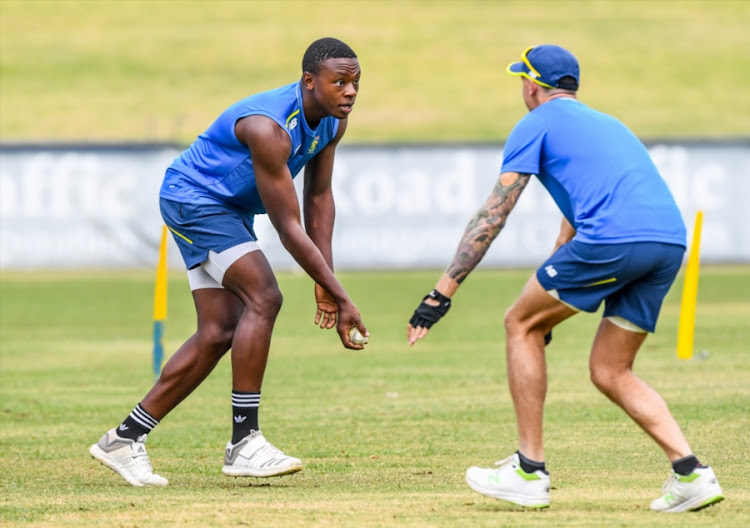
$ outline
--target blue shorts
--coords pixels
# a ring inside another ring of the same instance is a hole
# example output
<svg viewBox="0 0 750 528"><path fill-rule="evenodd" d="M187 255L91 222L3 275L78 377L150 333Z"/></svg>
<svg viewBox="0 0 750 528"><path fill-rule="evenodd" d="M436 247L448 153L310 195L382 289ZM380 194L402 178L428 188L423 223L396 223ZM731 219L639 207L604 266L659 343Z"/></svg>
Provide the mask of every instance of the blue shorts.
<svg viewBox="0 0 750 528"><path fill-rule="evenodd" d="M225 250L243 243L257 240L253 228L254 217L230 205L196 204L179 203L160 197L160 210L165 223L175 239L187 268L192 269L207 260L209 250L219 253Z"/></svg>
<svg viewBox="0 0 750 528"><path fill-rule="evenodd" d="M604 317L618 316L649 332L654 332L663 300L670 288L681 266L685 248L679 245L653 242L642 242L619 244L595 245L573 240L559 248L535 273L544 290L557 290L560 300L573 307L586 312L595 312L604 300Z"/></svg>

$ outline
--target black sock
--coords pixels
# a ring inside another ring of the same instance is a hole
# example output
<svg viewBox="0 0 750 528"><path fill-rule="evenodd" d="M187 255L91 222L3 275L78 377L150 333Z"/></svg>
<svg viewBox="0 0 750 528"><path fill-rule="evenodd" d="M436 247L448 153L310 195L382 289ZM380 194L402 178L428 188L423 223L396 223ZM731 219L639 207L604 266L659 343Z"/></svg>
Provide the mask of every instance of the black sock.
<svg viewBox="0 0 750 528"><path fill-rule="evenodd" d="M521 467L523 471L530 474L536 471L543 471L547 474L544 461L540 462L534 461L527 458L519 451L515 452L518 454Z"/></svg>
<svg viewBox="0 0 750 528"><path fill-rule="evenodd" d="M143 409L139 403L125 420L121 424L116 430L117 435L121 437L136 440L144 434L148 434L160 422Z"/></svg>
<svg viewBox="0 0 750 528"><path fill-rule="evenodd" d="M695 468L700 467L700 463L695 455L692 454L672 462L672 466L675 473L685 476L689 475L693 472Z"/></svg>
<svg viewBox="0 0 750 528"><path fill-rule="evenodd" d="M258 421L258 412L260 397L260 392L255 393L249 392L242 392L232 390L233 433L231 441L234 445L254 430L259 430Z"/></svg>

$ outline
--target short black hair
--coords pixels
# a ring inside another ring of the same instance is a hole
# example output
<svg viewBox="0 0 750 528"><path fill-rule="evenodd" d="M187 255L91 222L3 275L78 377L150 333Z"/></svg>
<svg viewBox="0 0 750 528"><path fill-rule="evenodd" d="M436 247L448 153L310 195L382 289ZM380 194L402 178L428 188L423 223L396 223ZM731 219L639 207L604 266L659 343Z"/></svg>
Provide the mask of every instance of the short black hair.
<svg viewBox="0 0 750 528"><path fill-rule="evenodd" d="M332 58L358 58L353 50L345 43L335 38L328 37L315 40L308 48L303 56L302 65L302 71L317 74L325 61Z"/></svg>
<svg viewBox="0 0 750 528"><path fill-rule="evenodd" d="M556 88L569 91L577 91L579 87L579 83L574 77L570 76L563 76L558 82Z"/></svg>

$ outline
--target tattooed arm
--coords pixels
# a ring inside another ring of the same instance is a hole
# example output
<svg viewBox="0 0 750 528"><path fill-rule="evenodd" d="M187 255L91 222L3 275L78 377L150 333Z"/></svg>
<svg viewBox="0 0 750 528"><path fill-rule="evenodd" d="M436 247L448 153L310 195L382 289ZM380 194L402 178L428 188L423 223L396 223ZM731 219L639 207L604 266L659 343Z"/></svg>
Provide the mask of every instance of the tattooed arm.
<svg viewBox="0 0 750 528"><path fill-rule="evenodd" d="M511 172L505 172L500 175L499 179L490 196L470 221L466 228L452 262L438 282L435 289L450 298L469 274L479 263L485 255L491 244L498 235L505 225L507 217L516 204L521 193L531 179L531 174Z"/></svg>
<svg viewBox="0 0 750 528"><path fill-rule="evenodd" d="M407 325L407 337L410 347L426 336L431 326L446 314L451 304L451 298L464 280L483 258L491 244L503 228L507 218L530 179L531 175L526 173L504 172L485 203L477 212L467 226L453 260L438 282L434 290L423 299Z"/></svg>

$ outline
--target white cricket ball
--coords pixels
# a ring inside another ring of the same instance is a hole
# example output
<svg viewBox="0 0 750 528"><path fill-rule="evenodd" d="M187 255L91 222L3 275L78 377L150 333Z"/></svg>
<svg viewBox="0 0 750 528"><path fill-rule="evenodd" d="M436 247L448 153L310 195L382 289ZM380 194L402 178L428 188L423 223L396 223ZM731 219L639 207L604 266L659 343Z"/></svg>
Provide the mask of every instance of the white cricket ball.
<svg viewBox="0 0 750 528"><path fill-rule="evenodd" d="M368 343L369 338L365 336L358 330L356 326L351 326L348 332L350 341L354 344L363 345Z"/></svg>

